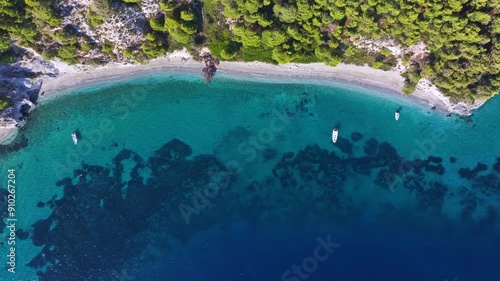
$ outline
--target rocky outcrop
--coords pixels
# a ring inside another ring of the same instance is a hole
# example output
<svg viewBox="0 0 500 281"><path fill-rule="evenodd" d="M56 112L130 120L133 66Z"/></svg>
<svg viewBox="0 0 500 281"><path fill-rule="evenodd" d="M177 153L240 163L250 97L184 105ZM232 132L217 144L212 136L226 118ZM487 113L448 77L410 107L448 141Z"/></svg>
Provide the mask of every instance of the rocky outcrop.
<svg viewBox="0 0 500 281"><path fill-rule="evenodd" d="M393 56L397 59L398 63L392 70L396 71L402 74L408 71L412 63L403 63L403 57L407 56L408 61L415 63L422 61L431 53L427 48L425 43L421 41L414 45L406 47L402 46L393 39L387 38L371 39L360 36L351 42L358 48L365 49L371 52L380 53L384 49L389 50ZM437 107L449 113L453 113L462 116L467 116L472 115L473 111L484 104L485 100L475 100L473 104L469 104L463 101L451 101L449 96L444 96L440 90L427 78L420 79L412 96L424 101L431 107Z"/></svg>
<svg viewBox="0 0 500 281"><path fill-rule="evenodd" d="M0 144L6 144L12 141L17 133L19 127L23 125L30 112L34 109L39 98L41 85L42 85L41 79L44 77L56 77L59 73L58 68L51 62L44 61L41 57L30 50L24 49L17 49L19 58L16 62L9 65L0 65L0 99L7 101L9 102L4 108L0 109Z"/></svg>
<svg viewBox="0 0 500 281"><path fill-rule="evenodd" d="M41 85L41 83L34 83L25 78L15 78L7 79L4 77L0 76L0 83L1 87L0 92L0 97L9 100L9 104L0 111L0 144L9 144L15 137L19 127L24 124L29 114L35 107L36 100L38 96Z"/></svg>
<svg viewBox="0 0 500 281"><path fill-rule="evenodd" d="M93 26L89 19L88 12L95 10L91 1L69 0L64 0L59 3L59 8L62 12L61 16L63 17L61 28L70 26L81 36L91 42L101 45L107 40L113 44L113 53L117 56L119 61L128 60L123 54L125 48L139 46L145 41L145 35L147 27L147 17L157 14L159 10L159 6L157 1L145 1L146 6L142 8L136 5L125 5L118 3L113 3L109 8L109 13L102 20L104 21L99 25ZM94 53L91 51L88 55L95 57L108 55L96 49Z"/></svg>
<svg viewBox="0 0 500 281"><path fill-rule="evenodd" d="M78 34L79 38L92 46L91 50L83 55L81 63L89 62L103 64L113 61L122 62L132 62L130 58L123 54L125 49L141 46L145 40L145 35L148 31L147 20L161 13L158 0L142 0L140 5L128 5L116 2L107 7L108 13L100 16L103 22L94 25L90 22L89 13L96 10L95 3L87 0L62 0L57 3L55 8L59 11L62 18L61 25L52 31L56 33L62 30L70 30L74 33ZM0 65L0 99L9 101L7 106L0 109L0 144L5 144L12 141L18 129L26 119L30 111L35 107L40 91L42 78L55 77L61 73L78 71L88 69L86 65L69 66L56 60L52 61L46 61L33 50L13 46L17 58L14 63L7 65ZM107 43L112 50L105 52L98 46L102 46Z"/></svg>
<svg viewBox="0 0 500 281"><path fill-rule="evenodd" d="M141 0L141 5L140 5L142 12L146 17L147 18L152 18L161 13L163 13L163 12L160 8L159 4L159 0Z"/></svg>
<svg viewBox="0 0 500 281"><path fill-rule="evenodd" d="M412 96L426 102L430 106L438 106L449 113L453 113L462 116L468 116L472 115L473 111L483 105L485 101L483 100L478 100L474 101L474 104L468 104L462 101L457 102L455 103L450 100L450 97L444 96L435 85L431 84L433 83L427 79L420 79L419 83L417 84L416 89Z"/></svg>
<svg viewBox="0 0 500 281"><path fill-rule="evenodd" d="M44 60L40 55L36 54L33 50L25 48L15 47L15 51L17 58L16 62L6 65L0 65L0 79L4 81L11 78L34 79L41 76L56 77L59 73L59 69L53 62Z"/></svg>

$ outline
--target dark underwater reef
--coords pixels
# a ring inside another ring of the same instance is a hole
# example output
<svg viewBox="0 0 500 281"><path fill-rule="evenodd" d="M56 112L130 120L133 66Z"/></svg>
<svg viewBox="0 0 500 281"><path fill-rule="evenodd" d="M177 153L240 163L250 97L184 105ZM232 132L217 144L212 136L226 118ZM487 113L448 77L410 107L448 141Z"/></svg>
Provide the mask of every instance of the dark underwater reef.
<svg viewBox="0 0 500 281"><path fill-rule="evenodd" d="M75 280L109 280L121 275L125 269L130 277L141 266L155 261L151 249L167 252L170 239L186 241L195 233L235 219L244 219L255 223L272 222L294 225L314 222L325 224L347 225L360 218L364 207L356 204L353 198L359 190L377 188L381 197L403 188L416 196L416 209L405 209L389 199L373 198L383 204L375 207L380 222L401 219L426 229L426 221L438 219L447 233L465 228L476 236L490 231L497 222L497 210L488 203L488 198L500 195L500 157L491 169L478 165L480 169L460 168L461 173L470 183L470 187L451 187L439 178L446 173L443 158L431 156L424 160L408 161L399 156L395 148L386 142L380 143L372 138L363 141L362 133L355 133L348 139L340 138L336 145L338 153L321 148L317 145L309 145L298 151L279 154L271 148L264 150L261 161L273 163L266 177L237 186L236 182L245 182L238 173L228 170L214 155L200 155L187 159L192 154L191 147L176 138L159 148L147 161L131 150L125 149L117 154L109 166L86 165L74 172L74 177L61 179L55 184L64 189L64 197L39 203L37 207L53 209L51 215L34 223L28 234L34 245L43 247L40 253L26 265L38 270L39 280ZM459 221L450 219L441 212L445 201L457 199L461 206ZM224 176L223 185L218 194L207 198L199 195L210 187L218 174ZM354 188L347 183L350 177L368 177L374 184ZM354 143L364 145L364 156L354 157L352 152ZM5 189L0 189L0 209L5 211L6 197ZM487 210L486 216L478 219L472 214L480 208ZM180 209L181 203L190 215L188 224ZM27 230L19 230L19 235L28 239Z"/></svg>
<svg viewBox="0 0 500 281"><path fill-rule="evenodd" d="M134 267L129 263L140 256L146 263L148 258L148 245L162 249L170 236L163 235L166 230L183 229L184 222L178 212L177 206L196 186L205 186L210 179L208 172L224 168L212 155L197 156L192 160L185 160L191 153L191 148L178 140L172 140L157 151L146 161L130 150L122 150L113 160L112 168L85 164L81 169L74 171L74 178L66 178L57 182L57 186L64 188L64 195L61 199L39 204L40 207L47 206L53 209L52 216L34 223L31 238L35 246L43 246L42 252L27 265L36 268L47 266L46 272L39 272L40 280L89 280L87 276L99 276L94 280L109 280L126 267L133 276ZM122 177L124 168L122 161L134 161L134 166L130 171L130 181L124 182ZM170 231L169 235L179 239L184 239L185 233ZM149 175L146 179L139 172L147 170Z"/></svg>

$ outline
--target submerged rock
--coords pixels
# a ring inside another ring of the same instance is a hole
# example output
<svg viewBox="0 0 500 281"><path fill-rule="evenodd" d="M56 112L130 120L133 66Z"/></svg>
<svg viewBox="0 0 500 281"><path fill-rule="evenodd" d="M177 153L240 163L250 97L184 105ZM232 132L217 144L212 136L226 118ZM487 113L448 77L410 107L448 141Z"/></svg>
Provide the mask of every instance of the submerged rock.
<svg viewBox="0 0 500 281"><path fill-rule="evenodd" d="M383 167L387 165L387 162L382 158L370 156L365 156L367 157L354 158L350 160L353 170L357 172L365 175L369 175L372 169Z"/></svg>
<svg viewBox="0 0 500 281"><path fill-rule="evenodd" d="M404 187L410 191L423 191L424 189L424 183L420 177L416 176L409 176L404 178L403 183Z"/></svg>
<svg viewBox="0 0 500 281"><path fill-rule="evenodd" d="M429 156L427 160L427 161L432 162L437 164L441 163L443 159L441 157Z"/></svg>
<svg viewBox="0 0 500 281"><path fill-rule="evenodd" d="M358 132L353 132L351 135L351 140L355 142L356 142L362 139L363 138L363 134L362 134Z"/></svg>
<svg viewBox="0 0 500 281"><path fill-rule="evenodd" d="M264 149L262 153L263 156L265 161L268 161L276 157L277 153L277 151L273 149L267 148L268 149Z"/></svg>
<svg viewBox="0 0 500 281"><path fill-rule="evenodd" d="M498 176L494 174L487 174L489 175L481 176L477 177L474 181L473 187L476 189L480 190L481 192L487 196L490 196L494 194L499 195L500 195L500 180Z"/></svg>
<svg viewBox="0 0 500 281"><path fill-rule="evenodd" d="M391 186L392 186L396 179L396 175L388 170L389 169L382 169L378 172L377 176L374 181L375 184L385 189L387 189Z"/></svg>
<svg viewBox="0 0 500 281"><path fill-rule="evenodd" d="M436 211L441 211L445 198L448 188L440 183L436 182L431 182L427 188L423 190L418 190L417 195L419 207L423 209L429 209L427 208L433 209Z"/></svg>
<svg viewBox="0 0 500 281"><path fill-rule="evenodd" d="M283 154L282 157L281 161L285 161L286 160L291 159L295 156L294 152L287 152Z"/></svg>
<svg viewBox="0 0 500 281"><path fill-rule="evenodd" d="M396 149L393 146L386 142L384 142L380 144L378 150L378 155L382 157L385 157L391 160L394 160L399 158L399 154L398 156Z"/></svg>
<svg viewBox="0 0 500 281"><path fill-rule="evenodd" d="M441 164L436 165L432 165L428 164L426 165L425 166L425 171L429 172L433 172L439 175L443 175L445 173L445 169L444 168Z"/></svg>
<svg viewBox="0 0 500 281"><path fill-rule="evenodd" d="M191 155L192 151L188 145L178 139L174 139L164 145L159 149L154 152L154 156L148 160L150 166L151 166L155 169L165 169L172 166L177 164L184 160L187 156Z"/></svg>
<svg viewBox="0 0 500 281"><path fill-rule="evenodd" d="M372 138L371 138L366 141L364 149L365 154L370 155L375 155L378 149L378 142L376 139Z"/></svg>
<svg viewBox="0 0 500 281"><path fill-rule="evenodd" d="M21 240L26 240L29 236L29 232L25 231L22 229L17 229L16 233L16 237L20 239Z"/></svg>
<svg viewBox="0 0 500 281"><path fill-rule="evenodd" d="M464 168L460 168L458 172L462 178L471 179L475 177L476 177L477 173L487 170L487 165L480 163L478 163L474 169Z"/></svg>
<svg viewBox="0 0 500 281"><path fill-rule="evenodd" d="M497 157L496 162L493 166L493 168L496 172L500 173L500 158L498 158Z"/></svg>
<svg viewBox="0 0 500 281"><path fill-rule="evenodd" d="M299 171L300 169L300 175L302 179L306 181L310 181L316 178L318 173L318 169L315 165L307 164L309 163L305 163L301 165L300 166Z"/></svg>
<svg viewBox="0 0 500 281"><path fill-rule="evenodd" d="M477 200L475 196L469 192L460 200L460 204L463 208L461 211L461 219L468 220L470 220L473 213L474 212L476 211L478 204Z"/></svg>
<svg viewBox="0 0 500 281"><path fill-rule="evenodd" d="M97 276L104 280L114 279L112 274L126 268L128 272L133 272L134 268L128 266L127 261L134 257L144 262L151 262L148 255L142 255L151 242L164 247L169 236L181 240L185 238L188 224L179 206L183 205L193 220L210 223L207 217L218 217L214 210L207 212L205 217L197 216L202 209L208 207L206 201L209 195L212 202L218 200L217 195L231 184L231 179L224 167L213 155L200 155L191 160L185 158L191 154L191 148L180 140L174 139L160 148L145 162L133 151L125 149L119 152L112 160L111 167L84 164L75 174L84 174L76 184L72 178L66 178L58 181L57 185L64 188L64 196L58 199L55 197L45 205L52 209L51 215L32 225L31 242L37 246L42 246L40 253L27 264L34 269L50 268L50 270L37 272L41 280L83 280L84 276ZM122 177L125 167L123 161L132 162L132 167L129 174L130 180L123 182ZM197 222L196 227L207 229L204 224ZM205 193L211 188L220 188L215 192ZM195 231L191 223L189 231ZM132 266L138 267L135 261ZM18 234L24 237L24 232Z"/></svg>
<svg viewBox="0 0 500 281"><path fill-rule="evenodd" d="M352 153L353 147L352 143L347 140L347 139L340 137L338 137L337 141L334 145L340 149L340 150L346 154L351 155Z"/></svg>
<svg viewBox="0 0 500 281"><path fill-rule="evenodd" d="M325 149L320 148L317 144L313 145L310 145L306 146L303 150L299 150L296 157L295 156L295 161L298 163L304 162L317 163L321 163L326 156L328 155L328 151Z"/></svg>
<svg viewBox="0 0 500 281"><path fill-rule="evenodd" d="M279 179L281 186L283 189L288 188L295 187L297 183L295 179L293 178L294 176L292 165L291 163L285 162L280 162L274 167L272 171L273 175Z"/></svg>
<svg viewBox="0 0 500 281"><path fill-rule="evenodd" d="M360 158L355 158L350 160L350 162L354 171L361 174L365 175L369 175L371 172L372 167L371 166L371 158L369 157L362 157Z"/></svg>
<svg viewBox="0 0 500 281"><path fill-rule="evenodd" d="M346 177L345 172L345 165L342 160L332 152L328 154L325 160L320 166L317 175L316 179L316 183L328 187L337 187L344 181Z"/></svg>

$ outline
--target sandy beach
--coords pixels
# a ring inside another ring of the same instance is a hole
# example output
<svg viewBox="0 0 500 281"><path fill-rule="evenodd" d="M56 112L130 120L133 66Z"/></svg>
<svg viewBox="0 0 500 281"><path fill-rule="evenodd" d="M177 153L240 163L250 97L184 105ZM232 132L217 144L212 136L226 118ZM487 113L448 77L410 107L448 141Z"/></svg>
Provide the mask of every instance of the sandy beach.
<svg viewBox="0 0 500 281"><path fill-rule="evenodd" d="M462 104L457 110L457 105L451 104L448 99L441 94L437 88L423 79L412 96L404 96L401 90L405 81L397 70L384 71L363 66L340 64L334 68L321 63L276 65L258 62L221 62L215 77L227 77L244 80L250 80L266 82L299 82L304 81L343 84L347 86L374 90L385 98L391 98L386 95L395 95L430 108L435 106L444 116L446 112L454 112L460 114L460 111L466 111L472 108ZM188 73L199 74L202 80L203 62L195 61L186 51L177 51L162 58L152 60L147 64L109 64L101 67L71 66L58 62L53 62L59 70L59 76L44 78L41 90L40 102L47 101L70 89L122 80L143 75L149 75L157 73ZM13 140L17 132L17 127L0 127L0 143L7 144Z"/></svg>
<svg viewBox="0 0 500 281"><path fill-rule="evenodd" d="M319 81L338 83L370 89L374 89L379 92L404 96L401 91L404 81L398 71L384 71L363 66L340 64L334 68L320 63L275 65L258 62L221 62L214 80L219 76L266 82L272 82L277 81L282 82ZM44 94L42 100L56 96L58 92L68 89L130 78L137 76L163 72L178 72L200 74L201 80L201 71L204 66L202 62L194 61L186 54L179 52L167 57L153 60L147 65L134 65L112 64L87 70L77 70L73 68L63 68L59 77L45 79L41 90ZM418 103L424 104L430 107L435 106L443 111L447 111L448 105L439 98L434 91L420 90L419 95L409 96L408 98Z"/></svg>

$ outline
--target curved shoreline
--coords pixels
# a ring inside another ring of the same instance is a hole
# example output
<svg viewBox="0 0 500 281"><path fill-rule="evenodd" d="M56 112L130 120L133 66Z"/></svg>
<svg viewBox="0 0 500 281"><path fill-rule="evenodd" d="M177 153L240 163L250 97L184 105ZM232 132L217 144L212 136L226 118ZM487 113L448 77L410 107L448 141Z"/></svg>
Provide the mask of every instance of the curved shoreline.
<svg viewBox="0 0 500 281"><path fill-rule="evenodd" d="M419 95L404 96L401 91L405 79L396 71L384 71L363 66L340 64L336 67L331 67L320 63L275 65L258 62L222 62L218 69L216 77L221 76L236 79L263 82L284 82L291 83L304 81L321 83L322 82L330 83L338 86L351 87L359 89L375 90L382 93L395 95L430 107L435 106L443 111L448 111L448 106L433 93L424 93ZM44 79L41 91L47 93L40 100L45 100L55 96L59 92L75 88L103 84L113 80L125 80L135 76L140 76L173 72L199 74L201 79L203 63L192 60L186 54L183 58L178 54L175 56L156 59L145 65L135 65L113 64L86 70L78 70L74 68L67 72L63 72L57 77Z"/></svg>
<svg viewBox="0 0 500 281"><path fill-rule="evenodd" d="M389 99L391 95L429 108L434 107L441 113L454 112L447 98L441 95L437 90L430 87L419 89L411 96L406 96L402 94L404 79L398 71L384 71L363 66L340 64L334 68L320 63L275 65L258 62L222 62L218 68L218 72L216 76L249 81L288 83L306 82L311 83L326 83L345 88L361 89L368 90L384 98ZM177 51L163 58L155 59L145 65L131 64L110 64L99 67L77 67L69 66L63 63L54 62L55 67L59 70L59 76L42 79L39 102L49 101L71 89L109 83L111 81L125 80L138 76L171 73L188 73L202 76L203 63L193 60L187 52ZM0 144L7 144L12 141L17 133L17 128L0 128Z"/></svg>

